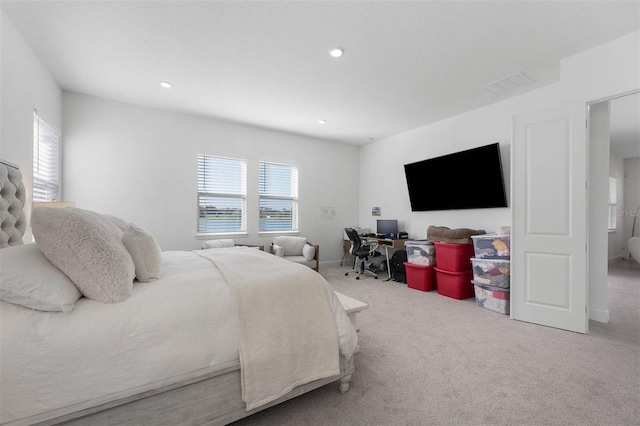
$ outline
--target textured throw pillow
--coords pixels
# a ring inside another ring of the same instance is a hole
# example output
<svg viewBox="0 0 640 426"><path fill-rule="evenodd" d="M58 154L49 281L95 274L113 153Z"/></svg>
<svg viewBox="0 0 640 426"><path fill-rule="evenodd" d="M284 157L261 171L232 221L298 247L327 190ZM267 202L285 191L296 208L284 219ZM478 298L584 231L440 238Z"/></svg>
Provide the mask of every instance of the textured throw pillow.
<svg viewBox="0 0 640 426"><path fill-rule="evenodd" d="M284 255L284 248L276 244L272 244L272 248L273 252L276 256L283 257Z"/></svg>
<svg viewBox="0 0 640 426"><path fill-rule="evenodd" d="M130 223L127 221L117 216L110 214L104 214L102 215L106 218L118 228L121 232L122 233L126 230Z"/></svg>
<svg viewBox="0 0 640 426"><path fill-rule="evenodd" d="M126 300L131 294L135 272L133 260L118 236L119 229L99 213L77 208L58 208L38 207L32 211L31 225L37 246L52 263L69 277L85 297L104 303L116 303Z"/></svg>
<svg viewBox="0 0 640 426"><path fill-rule="evenodd" d="M236 242L232 239L219 239L215 240L208 240L203 243L202 247L203 249L218 248L223 248L234 247L235 243Z"/></svg>
<svg viewBox="0 0 640 426"><path fill-rule="evenodd" d="M280 246L284 248L284 256L298 256L302 254L302 250L304 246L307 242L307 239L303 237L293 236L279 236L274 238L273 243Z"/></svg>
<svg viewBox="0 0 640 426"><path fill-rule="evenodd" d="M6 302L23 306L27 308L44 311L56 311L69 312L73 310L75 303L81 296L80 292L69 278L52 264L42 253L34 243L3 248L0 252L0 299Z"/></svg>
<svg viewBox="0 0 640 426"><path fill-rule="evenodd" d="M315 246L308 244L307 244L303 247L302 252L302 254L304 258L308 261L310 261L314 259L316 250L315 251Z"/></svg>
<svg viewBox="0 0 640 426"><path fill-rule="evenodd" d="M137 280L141 282L148 282L160 278L161 256L161 250L153 235L131 223L124 232L122 237L122 241L132 258L135 266L135 275Z"/></svg>

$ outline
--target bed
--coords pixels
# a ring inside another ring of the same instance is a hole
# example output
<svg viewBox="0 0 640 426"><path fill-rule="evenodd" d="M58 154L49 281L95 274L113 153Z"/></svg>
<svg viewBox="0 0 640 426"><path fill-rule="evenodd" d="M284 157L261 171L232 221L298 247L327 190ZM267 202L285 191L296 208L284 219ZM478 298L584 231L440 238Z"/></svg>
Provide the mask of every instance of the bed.
<svg viewBox="0 0 640 426"><path fill-rule="evenodd" d="M22 209L25 197L19 170L4 161L0 166L0 192L2 196L2 223L0 261L2 280L2 300L0 304L0 423L11 425L36 424L226 424L327 384L337 381L340 392L347 392L354 369L353 355L357 347L357 333L336 295L324 278L313 270L259 250L243 247L188 251L160 251L152 236L124 219L76 208L37 208L32 212L31 225L37 243L23 245L22 236L27 224ZM104 255L92 238L105 238L128 256ZM74 248L81 251L82 265L65 252Z"/></svg>

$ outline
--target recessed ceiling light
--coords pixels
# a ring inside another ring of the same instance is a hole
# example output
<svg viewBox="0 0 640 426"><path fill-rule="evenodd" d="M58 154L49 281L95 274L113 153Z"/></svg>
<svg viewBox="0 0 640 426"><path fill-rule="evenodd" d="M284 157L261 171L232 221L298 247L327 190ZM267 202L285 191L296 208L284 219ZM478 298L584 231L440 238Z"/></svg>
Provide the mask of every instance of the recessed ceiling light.
<svg viewBox="0 0 640 426"><path fill-rule="evenodd" d="M329 50L329 53L332 57L337 58L343 55L344 51L344 49L340 47Z"/></svg>
<svg viewBox="0 0 640 426"><path fill-rule="evenodd" d="M170 88L172 86L170 82L166 81L163 81L160 83L161 87L166 88Z"/></svg>
<svg viewBox="0 0 640 426"><path fill-rule="evenodd" d="M325 124L328 122L324 119L319 119L317 122L320 124Z"/></svg>

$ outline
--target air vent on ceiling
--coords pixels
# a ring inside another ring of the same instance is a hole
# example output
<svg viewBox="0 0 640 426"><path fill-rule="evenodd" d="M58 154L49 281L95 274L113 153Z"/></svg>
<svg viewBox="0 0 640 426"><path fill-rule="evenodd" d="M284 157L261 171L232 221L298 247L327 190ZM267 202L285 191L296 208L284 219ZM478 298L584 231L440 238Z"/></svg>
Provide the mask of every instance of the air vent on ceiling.
<svg viewBox="0 0 640 426"><path fill-rule="evenodd" d="M526 85L533 83L534 81L523 73L521 72L517 72L485 85L481 87L494 95L501 95L506 94L519 88Z"/></svg>

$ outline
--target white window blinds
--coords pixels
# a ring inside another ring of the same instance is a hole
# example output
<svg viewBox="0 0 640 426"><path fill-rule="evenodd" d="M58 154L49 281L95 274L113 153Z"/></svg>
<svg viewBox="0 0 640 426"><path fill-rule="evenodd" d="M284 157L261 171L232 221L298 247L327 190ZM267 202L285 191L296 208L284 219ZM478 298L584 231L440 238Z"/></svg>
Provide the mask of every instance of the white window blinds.
<svg viewBox="0 0 640 426"><path fill-rule="evenodd" d="M210 156L198 154L198 207L199 211L197 233L223 233L246 232L246 160Z"/></svg>
<svg viewBox="0 0 640 426"><path fill-rule="evenodd" d="M298 170L295 166L263 162L259 162L259 194L260 198L259 203L260 214L259 219L259 231L297 231L298 227Z"/></svg>
<svg viewBox="0 0 640 426"><path fill-rule="evenodd" d="M609 189L608 212L608 230L615 230L617 227L617 179L613 177L609 177Z"/></svg>
<svg viewBox="0 0 640 426"><path fill-rule="evenodd" d="M33 167L33 201L38 202L46 202L60 199L60 133L57 131L34 113Z"/></svg>

